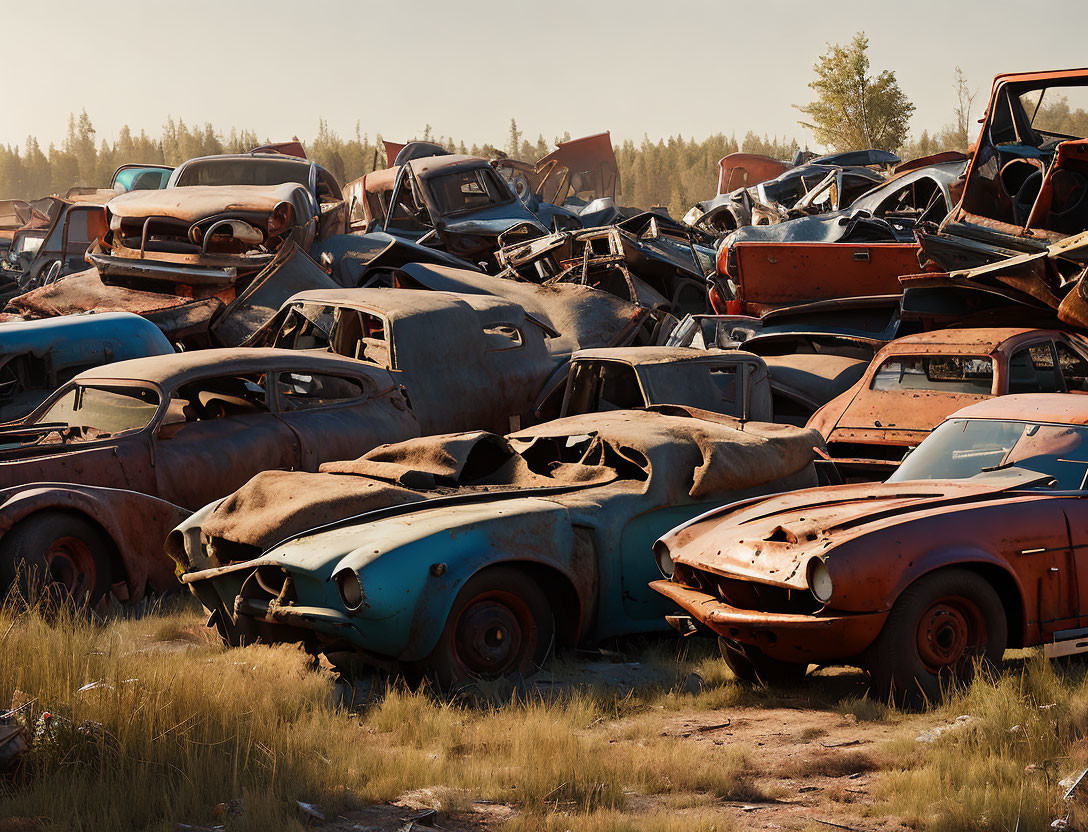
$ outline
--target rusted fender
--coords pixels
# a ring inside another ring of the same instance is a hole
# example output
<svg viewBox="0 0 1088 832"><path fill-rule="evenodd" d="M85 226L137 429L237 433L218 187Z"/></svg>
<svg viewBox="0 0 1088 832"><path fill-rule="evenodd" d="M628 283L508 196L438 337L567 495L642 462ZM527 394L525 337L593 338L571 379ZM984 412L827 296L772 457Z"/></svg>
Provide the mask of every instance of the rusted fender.
<svg viewBox="0 0 1088 832"><path fill-rule="evenodd" d="M18 522L42 511L61 510L77 514L102 529L112 542L124 574L115 576L114 584L123 580L128 584L130 601L139 601L143 596L147 587L155 591L164 591L178 585L172 562L163 552L162 543L170 529L182 522L190 514L187 510L160 499L129 490L61 483L37 483L0 490L0 535L6 533Z"/></svg>

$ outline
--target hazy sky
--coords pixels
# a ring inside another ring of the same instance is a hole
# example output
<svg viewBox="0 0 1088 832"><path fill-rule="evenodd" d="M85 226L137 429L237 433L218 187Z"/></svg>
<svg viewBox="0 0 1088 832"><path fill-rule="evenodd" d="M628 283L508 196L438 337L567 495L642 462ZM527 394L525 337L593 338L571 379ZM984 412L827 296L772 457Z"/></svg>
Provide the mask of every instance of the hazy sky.
<svg viewBox="0 0 1088 832"><path fill-rule="evenodd" d="M829 42L846 42L859 28L868 32L873 70L892 68L917 108L911 130L938 128L952 119L954 67L959 63L978 92L975 109L980 113L997 72L1072 67L1087 64L1088 0L1040 0L1028 5L1010 0L865 0L718 0L532 0L402 0L391 2L189 0L169 3L158 0L0 0L7 96L0 118L0 143L22 143L28 134L59 143L70 112L86 108L101 138L113 139L121 123L157 135L168 115L228 131L231 126L252 128L263 138L313 137L320 117L342 136L360 130L394 139L420 134L428 122L437 133L468 141L503 143L512 116L529 138L611 130L615 139L685 135L699 138L720 130L741 137L749 129L808 140L791 105L809 101L812 64Z"/></svg>

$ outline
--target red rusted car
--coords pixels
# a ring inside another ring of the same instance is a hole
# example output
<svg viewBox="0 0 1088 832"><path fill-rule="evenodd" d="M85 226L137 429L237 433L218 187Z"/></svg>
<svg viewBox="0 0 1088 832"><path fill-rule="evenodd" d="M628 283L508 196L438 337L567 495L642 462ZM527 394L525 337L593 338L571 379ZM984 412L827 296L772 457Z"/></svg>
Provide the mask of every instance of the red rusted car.
<svg viewBox="0 0 1088 832"><path fill-rule="evenodd" d="M381 368L324 353L269 349L212 349L118 362L83 372L61 388L25 419L0 426L0 594L31 567L49 581L61 584L75 597L96 601L112 590L118 601L137 600L149 589L161 591L177 583L161 545L168 531L193 510L237 488L259 472L273 469L314 470L325 461L353 458L377 445L418 436L418 423L390 374Z"/></svg>
<svg viewBox="0 0 1088 832"><path fill-rule="evenodd" d="M919 444L946 416L975 401L1011 393L1088 392L1088 340L1080 335L1053 330L1003 327L999 328L953 328L911 335L894 340L879 351L858 383L816 411L806 425L819 431L827 443L829 453L847 480L883 479L894 470L909 447Z"/></svg>
<svg viewBox="0 0 1088 832"><path fill-rule="evenodd" d="M886 483L812 489L731 504L672 530L654 545L659 566L668 578L651 585L720 637L724 657L740 678L764 684L801 678L810 664L861 666L870 672L875 694L908 703L938 700L949 685L969 680L977 661L999 662L1005 649L1045 644L1050 655L1088 651L1088 406L1088 397L1066 393L998 397L960 410L934 431ZM691 627L682 615L676 625Z"/></svg>

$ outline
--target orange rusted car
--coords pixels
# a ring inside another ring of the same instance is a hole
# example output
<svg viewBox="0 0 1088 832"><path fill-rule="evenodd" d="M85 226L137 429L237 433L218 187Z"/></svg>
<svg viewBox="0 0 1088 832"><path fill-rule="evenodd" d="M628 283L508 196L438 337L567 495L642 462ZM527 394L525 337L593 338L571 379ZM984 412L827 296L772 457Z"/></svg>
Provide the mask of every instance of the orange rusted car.
<svg viewBox="0 0 1088 832"><path fill-rule="evenodd" d="M810 664L857 666L869 670L875 694L911 704L939 700L949 685L969 680L979 660L998 663L1006 649L1044 644L1051 656L1088 651L1088 397L1064 393L998 397L961 409L934 431L886 483L818 488L733 503L670 531L653 548L665 578L650 585L688 612L672 620L686 630L696 622L718 634L725 659L741 679L764 684L800 679Z"/></svg>
<svg viewBox="0 0 1088 832"><path fill-rule="evenodd" d="M860 381L815 412L806 426L820 431L837 466L847 480L884 479L898 466L908 448L916 445L950 414L967 405L994 396L1021 393L1088 392L1088 339L1080 335L1047 329L998 327L990 328L953 328L905 336L889 343L877 353Z"/></svg>

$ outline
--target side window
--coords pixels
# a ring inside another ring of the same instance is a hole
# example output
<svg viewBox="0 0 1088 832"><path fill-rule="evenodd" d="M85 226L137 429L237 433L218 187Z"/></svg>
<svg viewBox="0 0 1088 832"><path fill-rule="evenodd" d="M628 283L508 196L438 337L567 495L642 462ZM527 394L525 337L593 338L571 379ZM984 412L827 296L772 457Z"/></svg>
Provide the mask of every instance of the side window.
<svg viewBox="0 0 1088 832"><path fill-rule="evenodd" d="M342 376L295 371L278 373L277 388L281 408L285 411L300 411L358 400L364 397L366 391L361 380Z"/></svg>
<svg viewBox="0 0 1088 832"><path fill-rule="evenodd" d="M1052 343L1048 341L1023 348L1014 353L1009 363L1009 374L1008 393L1060 392L1063 390L1056 365Z"/></svg>
<svg viewBox="0 0 1088 832"><path fill-rule="evenodd" d="M180 386L172 395L158 433L164 437L172 436L187 425L226 418L267 414L269 410L264 372L221 376L203 379Z"/></svg>
<svg viewBox="0 0 1088 832"><path fill-rule="evenodd" d="M1056 343L1058 361L1067 392L1088 392L1088 361L1068 345L1060 341Z"/></svg>
<svg viewBox="0 0 1088 832"><path fill-rule="evenodd" d="M574 364L570 381L569 398L565 416L614 410L643 408L646 404L635 371L631 366L610 362L580 361Z"/></svg>
<svg viewBox="0 0 1088 832"><path fill-rule="evenodd" d="M336 319L330 350L337 354L385 367L391 367L390 361L391 357L386 324L382 318L366 312L348 309L341 309Z"/></svg>

